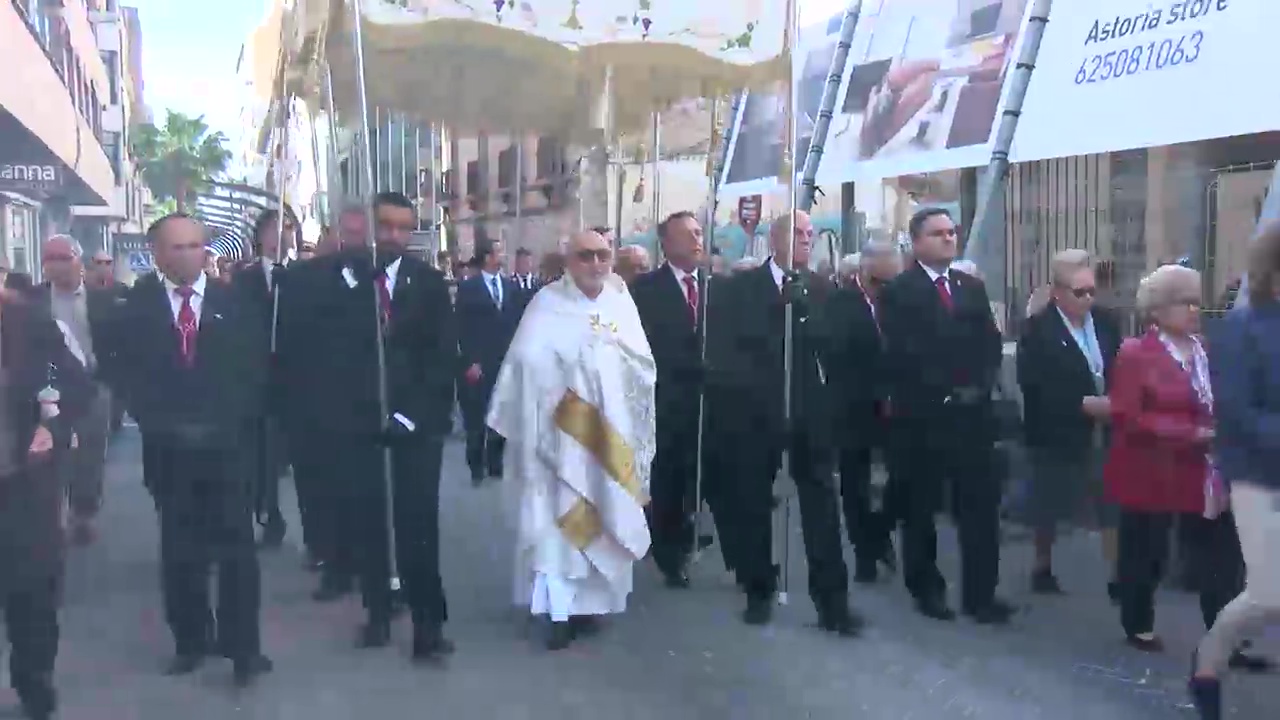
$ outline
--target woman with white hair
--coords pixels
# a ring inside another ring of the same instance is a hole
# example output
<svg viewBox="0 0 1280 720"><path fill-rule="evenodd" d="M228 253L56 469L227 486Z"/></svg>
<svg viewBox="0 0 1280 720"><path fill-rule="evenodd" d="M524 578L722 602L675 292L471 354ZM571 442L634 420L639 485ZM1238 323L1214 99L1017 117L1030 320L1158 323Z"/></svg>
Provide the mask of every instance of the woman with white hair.
<svg viewBox="0 0 1280 720"><path fill-rule="evenodd" d="M1145 278L1138 288L1137 307L1152 323L1143 336L1126 340L1117 354L1110 384L1112 439L1105 470L1106 496L1119 507L1117 568L1122 625L1128 644L1145 652L1159 652L1164 645L1154 631L1155 598L1170 551L1170 538L1176 520L1179 548L1198 592L1205 628L1211 627L1219 611L1241 591L1243 562L1221 475L1211 454L1214 431L1214 400L1206 351L1200 338L1201 276L1196 270L1178 265L1164 265Z"/></svg>

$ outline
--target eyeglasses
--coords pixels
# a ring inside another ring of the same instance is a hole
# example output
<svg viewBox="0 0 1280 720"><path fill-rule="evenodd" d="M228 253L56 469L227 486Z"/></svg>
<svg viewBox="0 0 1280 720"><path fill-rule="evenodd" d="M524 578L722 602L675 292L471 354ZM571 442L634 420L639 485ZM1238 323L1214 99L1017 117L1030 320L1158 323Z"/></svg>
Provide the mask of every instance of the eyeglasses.
<svg viewBox="0 0 1280 720"><path fill-rule="evenodd" d="M74 256L66 254L46 254L43 259L46 262L70 262L74 260Z"/></svg>
<svg viewBox="0 0 1280 720"><path fill-rule="evenodd" d="M1081 287L1079 288L1071 288L1071 292L1076 298L1095 297L1097 292L1095 287Z"/></svg>
<svg viewBox="0 0 1280 720"><path fill-rule="evenodd" d="M103 266L108 266L113 265L114 260L110 259L96 259L92 261L94 265Z"/></svg>
<svg viewBox="0 0 1280 720"><path fill-rule="evenodd" d="M599 249L581 249L575 252L575 257L582 262L591 262L596 261L604 263L609 261L612 256L612 250L605 248Z"/></svg>

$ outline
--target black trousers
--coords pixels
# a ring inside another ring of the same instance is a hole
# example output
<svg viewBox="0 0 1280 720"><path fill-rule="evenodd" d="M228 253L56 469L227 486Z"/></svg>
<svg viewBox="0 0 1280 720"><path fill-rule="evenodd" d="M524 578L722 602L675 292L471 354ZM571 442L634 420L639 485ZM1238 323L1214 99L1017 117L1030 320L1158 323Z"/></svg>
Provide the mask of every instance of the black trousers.
<svg viewBox="0 0 1280 720"><path fill-rule="evenodd" d="M13 591L0 599L11 653L9 662L11 686L24 701L39 703L51 700L54 668L58 649L60 632L58 614L60 580L56 577L51 577L44 581Z"/></svg>
<svg viewBox="0 0 1280 720"><path fill-rule="evenodd" d="M458 382L458 397L463 418L466 446L466 461L473 474L501 475L505 439L487 427L486 417L496 378L485 376L477 384L470 384L463 380Z"/></svg>
<svg viewBox="0 0 1280 720"><path fill-rule="evenodd" d="M291 445L290 456L305 545L313 558L322 562L324 572L353 578L356 568L354 548L344 530L349 523L350 509L347 505L346 488L352 477L361 477L369 472L368 467L355 467L345 451L346 444L342 436L320 431L310 431L297 434Z"/></svg>
<svg viewBox="0 0 1280 720"><path fill-rule="evenodd" d="M255 547L250 484L242 476L243 460L235 448L195 448L153 442L160 524L162 588L166 615L179 655L195 655L217 650L234 659L247 660L260 653L260 571ZM210 569L215 571L217 586L216 612L210 605Z"/></svg>
<svg viewBox="0 0 1280 720"><path fill-rule="evenodd" d="M394 520L395 562L403 596L416 625L442 625L448 617L439 564L439 492L443 445L442 438L416 436L395 446L391 454L393 485L391 504ZM383 448L371 443L349 443L347 449L352 461L361 463L362 472L348 479L353 483L348 517L358 552L358 571L363 601L371 621L384 622L390 619L393 607L390 537L387 526L387 494L382 472Z"/></svg>
<svg viewBox="0 0 1280 720"><path fill-rule="evenodd" d="M837 491L830 463L812 447L811 440L805 432L797 432L784 439L789 445L790 474L795 484L808 571L809 594L816 604L845 600L848 590L848 573L843 559ZM770 595L777 590L777 577L772 556L773 541L772 522L774 481L783 461L783 444L755 437L750 444L739 438L734 507L737 514L734 524L734 562L737 575L748 596L759 597Z"/></svg>
<svg viewBox="0 0 1280 720"><path fill-rule="evenodd" d="M1213 520L1192 514L1150 513L1123 509L1119 516L1117 574L1121 596L1121 625L1127 636L1154 632L1155 596L1169 563L1172 539L1176 534L1176 542L1194 590L1198 593L1202 617L1206 630L1212 626L1222 608L1244 589L1244 563L1232 514L1226 512Z"/></svg>
<svg viewBox="0 0 1280 720"><path fill-rule="evenodd" d="M260 418L254 422L250 434L249 452L244 455L251 464L248 469L249 477L254 479L255 511L263 524L283 524L283 517L280 507L279 491L280 481L287 465L282 437L274 421L267 418Z"/></svg>
<svg viewBox="0 0 1280 720"><path fill-rule="evenodd" d="M842 445L839 455L841 501L848 541L854 548L859 567L873 567L889 551L892 522L884 508L874 508L872 500L872 471L876 450L884 451L884 425L878 421L872 420L845 431L848 435Z"/></svg>
<svg viewBox="0 0 1280 720"><path fill-rule="evenodd" d="M697 425L695 404L691 423L689 417L672 413L659 414L656 452L651 469L650 494L650 524L653 557L660 570L666 574L682 572L693 549L694 541L693 505L696 492L697 454Z"/></svg>
<svg viewBox="0 0 1280 720"><path fill-rule="evenodd" d="M711 512L721 553L727 570L734 571L738 565L736 544L739 534L735 524L740 515L734 504L737 500L736 469L733 458L737 449L730 435L709 422L704 441L704 495Z"/></svg>
<svg viewBox="0 0 1280 720"><path fill-rule="evenodd" d="M988 408L978 407L944 407L927 418L900 418L893 423L890 453L892 512L900 518L904 583L916 600L939 598L946 594L947 584L937 566L936 516L948 499L958 534L961 563L961 599L963 608L977 608L993 600L999 577L999 509L1001 497L1000 478L995 474L993 440L988 433Z"/></svg>

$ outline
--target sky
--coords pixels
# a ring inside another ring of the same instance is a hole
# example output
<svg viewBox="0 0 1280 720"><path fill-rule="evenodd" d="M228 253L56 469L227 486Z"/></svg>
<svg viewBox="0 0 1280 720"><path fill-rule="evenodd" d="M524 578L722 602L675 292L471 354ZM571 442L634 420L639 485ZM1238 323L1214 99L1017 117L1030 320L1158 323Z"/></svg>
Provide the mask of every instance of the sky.
<svg viewBox="0 0 1280 720"><path fill-rule="evenodd" d="M265 17L267 0L217 0L211 3L192 0L126 0L122 4L137 7L142 35L145 100L151 109L157 124L163 123L167 108L191 115L203 115L212 129L222 131L235 142L242 133L240 114L243 95L236 72L236 64L242 45Z"/></svg>

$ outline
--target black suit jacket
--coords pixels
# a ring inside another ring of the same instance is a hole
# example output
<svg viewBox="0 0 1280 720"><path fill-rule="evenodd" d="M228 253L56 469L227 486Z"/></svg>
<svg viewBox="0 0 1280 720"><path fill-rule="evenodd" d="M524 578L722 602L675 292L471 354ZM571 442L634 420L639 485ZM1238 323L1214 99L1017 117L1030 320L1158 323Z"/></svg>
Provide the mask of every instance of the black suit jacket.
<svg viewBox="0 0 1280 720"><path fill-rule="evenodd" d="M162 443L216 445L236 442L246 422L262 413L267 369L267 353L255 315L246 309L234 289L206 278L196 343L195 367L187 368L181 362L179 337L167 287L163 282L139 282L129 291L114 320L115 331L128 337L117 337L112 343L115 349L113 379L145 436Z"/></svg>
<svg viewBox="0 0 1280 720"><path fill-rule="evenodd" d="M115 334L111 331L110 326L115 315L115 307L118 301L122 300L127 290L126 286L119 285L111 288L94 288L85 286L85 296L86 312L95 356L101 365L103 355L109 356L115 353L111 343ZM35 288L33 298L51 314L52 310L52 289L50 284L46 282ZM106 366L111 367L111 362L108 358Z"/></svg>
<svg viewBox="0 0 1280 720"><path fill-rule="evenodd" d="M994 319L985 287L981 280L955 270L949 272L953 310L947 310L934 283L918 263L908 268L882 289L879 310L886 346L887 383L894 415L906 417L928 416L938 412L960 387L978 388L982 405L989 407L990 393L997 381L1002 359L1002 339Z"/></svg>
<svg viewBox="0 0 1280 720"><path fill-rule="evenodd" d="M709 347L715 375L733 391L735 422L747 423L746 428L777 433L784 429L785 366L784 347L786 304L773 277L770 262L732 276L727 285L724 329L712 328ZM829 405L825 397L828 336L825 317L826 306L832 287L826 280L811 272L802 271L796 281L792 357L792 416L796 423L793 427L807 431L813 439L825 442Z"/></svg>
<svg viewBox="0 0 1280 720"><path fill-rule="evenodd" d="M496 376L520 321L527 300L524 292L509 277L500 277L502 292L502 307L496 305L483 275L478 275L458 283L456 305L462 369L479 363L487 385L496 381Z"/></svg>
<svg viewBox="0 0 1280 720"><path fill-rule="evenodd" d="M862 287L855 282L834 292L828 305L829 343L828 351L831 388L835 405L832 419L845 437L865 434L867 425L875 421L877 412L889 395L884 339L876 316Z"/></svg>
<svg viewBox="0 0 1280 720"><path fill-rule="evenodd" d="M23 471L0 479L0 595L49 582L60 575L63 542L61 519L65 497L56 468L69 446L72 426L84 412L91 397L91 382L76 358L67 350L61 333L43 305L6 299L0 313L0 362L8 376L5 406L1 408L14 435L12 464ZM59 391L59 414L56 418L43 421L55 438L54 452L32 463L27 457L30 444L41 421L37 393L50 384Z"/></svg>
<svg viewBox="0 0 1280 720"><path fill-rule="evenodd" d="M279 373L288 388L286 406L295 432L376 438L383 430L388 418L382 416L379 400L375 273L366 250L316 258L289 272L288 289L283 292L277 351ZM419 435L444 435L451 430L454 379L457 366L457 346L452 305L444 276L421 260L406 255L400 259L392 296L392 315L385 340L389 410L410 419Z"/></svg>
<svg viewBox="0 0 1280 720"><path fill-rule="evenodd" d="M656 363L657 377L655 397L660 429L668 428L672 430L687 428L688 422L697 423L698 400L703 378L702 335L706 322L707 283L705 271L698 275L698 302L696 327L690 313L685 290L669 265L665 263L656 270L637 276L629 286Z"/></svg>
<svg viewBox="0 0 1280 720"><path fill-rule="evenodd" d="M1017 360L1018 381L1022 392L1024 440L1031 447L1069 451L1086 449L1092 446L1095 424L1082 410L1082 397L1099 394L1086 358L1052 301L1024 324L1019 342ZM1111 368L1122 339L1119 323L1109 310L1095 306L1093 310L1094 327L1104 364L1104 378L1109 382Z"/></svg>

